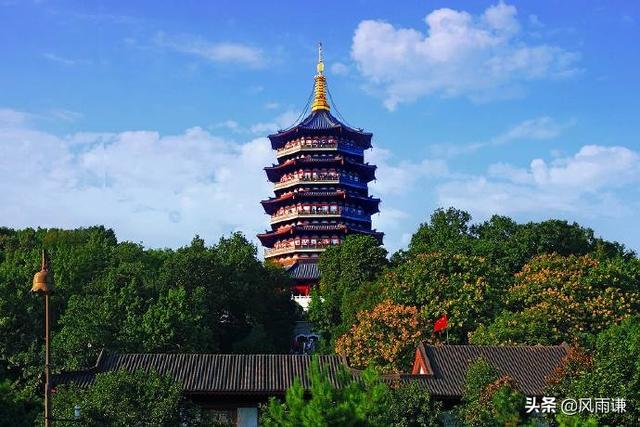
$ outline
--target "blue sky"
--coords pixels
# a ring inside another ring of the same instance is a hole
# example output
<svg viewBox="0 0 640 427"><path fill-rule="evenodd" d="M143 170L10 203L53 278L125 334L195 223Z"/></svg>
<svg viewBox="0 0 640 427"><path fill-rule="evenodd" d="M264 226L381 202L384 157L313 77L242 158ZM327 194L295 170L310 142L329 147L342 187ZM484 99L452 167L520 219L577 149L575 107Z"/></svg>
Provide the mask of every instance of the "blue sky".
<svg viewBox="0 0 640 427"><path fill-rule="evenodd" d="M106 225L115 229L119 238L155 247L175 247L188 243L196 232L210 241L237 229L252 237L269 223L258 202L272 193L261 168L276 160L264 136L293 122L301 111L311 90L318 40L324 43L329 87L337 106L349 124L374 132L374 147L367 159L379 165L378 178L370 190L384 201L374 223L386 236L386 246L392 251L405 246L412 232L436 207L451 205L468 210L478 222L500 212L521 221L562 218L594 228L597 234L640 251L640 228L634 225L640 211L640 124L638 119L640 86L640 7L637 2L614 1L516 2L405 1L400 8L390 2L252 2L146 1L126 2L0 1L0 224L13 227Z"/></svg>

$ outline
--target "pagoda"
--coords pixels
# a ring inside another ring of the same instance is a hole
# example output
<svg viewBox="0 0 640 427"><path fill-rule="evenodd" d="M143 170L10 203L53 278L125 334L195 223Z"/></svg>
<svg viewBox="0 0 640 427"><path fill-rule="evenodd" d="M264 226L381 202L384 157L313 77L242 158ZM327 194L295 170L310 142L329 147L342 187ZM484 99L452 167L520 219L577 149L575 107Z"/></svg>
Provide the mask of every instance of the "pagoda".
<svg viewBox="0 0 640 427"><path fill-rule="evenodd" d="M320 46L310 114L289 128L268 136L276 153L277 163L264 168L268 179L273 183L275 196L261 202L266 214L270 215L271 230L257 236L265 248L265 259L279 263L287 269L295 284L292 290L294 300L305 308L309 302L310 289L319 282L318 260L321 253L329 246L340 244L347 234L364 234L372 236L382 243L383 233L372 230L371 215L378 212L380 200L369 195L368 183L374 179L376 167L364 162L364 151L371 148L372 133L350 127L332 115L327 98L327 90L321 44Z"/></svg>

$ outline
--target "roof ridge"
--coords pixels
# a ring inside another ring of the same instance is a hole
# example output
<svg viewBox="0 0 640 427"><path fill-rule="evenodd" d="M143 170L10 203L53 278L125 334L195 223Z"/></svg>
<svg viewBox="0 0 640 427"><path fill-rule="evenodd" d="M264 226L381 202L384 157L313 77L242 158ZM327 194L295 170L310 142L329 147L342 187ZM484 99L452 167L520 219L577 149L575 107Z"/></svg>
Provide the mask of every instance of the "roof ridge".
<svg viewBox="0 0 640 427"><path fill-rule="evenodd" d="M535 344L537 345L525 344L520 344L498 345L484 345L462 344L456 344L436 345L423 342L424 347L439 348L460 348L464 347L469 348L567 348L566 344L553 345Z"/></svg>

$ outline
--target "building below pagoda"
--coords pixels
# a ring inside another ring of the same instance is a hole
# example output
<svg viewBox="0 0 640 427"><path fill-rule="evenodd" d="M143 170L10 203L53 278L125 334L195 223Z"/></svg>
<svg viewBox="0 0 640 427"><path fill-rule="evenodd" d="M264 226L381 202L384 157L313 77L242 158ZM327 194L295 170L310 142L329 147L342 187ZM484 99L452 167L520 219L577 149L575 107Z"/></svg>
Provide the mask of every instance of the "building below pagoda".
<svg viewBox="0 0 640 427"><path fill-rule="evenodd" d="M276 153L277 163L265 168L267 177L274 185L275 196L261 202L265 211L270 217L271 230L257 236L265 248L265 259L274 261L284 266L295 283L292 289L293 298L306 309L310 300L310 289L318 283L320 276L317 264L320 255L328 246L340 244L348 234L369 234L382 243L383 234L372 229L371 216L378 212L380 200L369 195L368 183L375 179L376 166L364 162L364 151L371 148L372 134L346 125L331 114L326 95L326 80L323 73L324 67L320 51L314 90L314 98L309 115L293 126L268 136Z"/></svg>

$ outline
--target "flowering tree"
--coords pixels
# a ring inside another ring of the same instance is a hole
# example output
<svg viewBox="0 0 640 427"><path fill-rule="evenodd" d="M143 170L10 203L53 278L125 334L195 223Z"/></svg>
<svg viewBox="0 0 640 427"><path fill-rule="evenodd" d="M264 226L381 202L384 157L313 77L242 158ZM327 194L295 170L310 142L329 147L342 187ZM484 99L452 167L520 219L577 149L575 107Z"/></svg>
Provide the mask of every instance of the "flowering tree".
<svg viewBox="0 0 640 427"><path fill-rule="evenodd" d="M640 310L640 290L637 285L640 280L640 264L637 260L597 259L591 256L563 256L551 254L536 257L518 273L514 284L507 292L506 303L509 310L503 313L489 326L479 328L472 336L471 341L478 344L501 343L556 344L575 341L586 343L595 334L609 326L616 324Z"/></svg>
<svg viewBox="0 0 640 427"><path fill-rule="evenodd" d="M416 307L395 304L388 299L375 306L372 310L364 311L360 313L358 322L354 324L348 332L338 338L336 342L335 351L348 357L351 365L362 369L372 364L382 372L398 372L407 369L417 343L424 338L426 328Z"/></svg>
<svg viewBox="0 0 640 427"><path fill-rule="evenodd" d="M448 315L449 322L449 335L451 343L466 343L468 333L481 324L490 320L501 303L508 278L505 272L497 268L484 258L466 255L454 255L438 252L415 256L382 276L380 289L385 289L388 296L397 304L418 306L425 325L430 325L444 313Z"/></svg>

